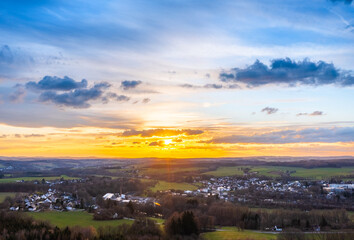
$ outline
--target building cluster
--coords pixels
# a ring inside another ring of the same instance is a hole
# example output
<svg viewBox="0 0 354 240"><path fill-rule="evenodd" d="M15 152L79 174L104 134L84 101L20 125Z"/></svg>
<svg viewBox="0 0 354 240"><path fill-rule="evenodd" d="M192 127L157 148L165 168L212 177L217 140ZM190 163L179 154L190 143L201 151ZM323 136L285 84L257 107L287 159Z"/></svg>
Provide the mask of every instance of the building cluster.
<svg viewBox="0 0 354 240"><path fill-rule="evenodd" d="M154 203L155 201L155 199L150 197L146 197L136 196L128 194L110 193L106 193L102 198L105 200L118 201L116 202L127 203L131 202L143 204L150 203Z"/></svg>
<svg viewBox="0 0 354 240"><path fill-rule="evenodd" d="M350 196L354 194L354 184L332 184L324 183L323 186L323 191L327 194L326 198L328 199L341 198L345 198L345 195Z"/></svg>
<svg viewBox="0 0 354 240"><path fill-rule="evenodd" d="M242 179L231 177L220 177L216 178L211 178L208 180L199 181L198 183L203 185L203 187L196 190L187 190L182 193L178 192L173 192L172 195L189 196L191 195L196 196L205 196L203 197L215 196L226 201L240 201L242 202L248 200L244 197L237 197L243 192L250 195L250 190L258 192L277 193L283 194L286 193L298 194L302 194L307 191L308 186L298 181L288 181L276 182L272 180L262 180L258 178ZM270 201L270 199L263 199L266 201Z"/></svg>
<svg viewBox="0 0 354 240"><path fill-rule="evenodd" d="M26 211L35 212L47 210L68 211L73 211L78 206L80 206L80 201L76 198L70 193L62 193L55 190L49 189L47 193L43 194L37 194L35 193L24 197L23 202L17 203L13 206L10 207L10 210L15 211L20 211L18 210Z"/></svg>

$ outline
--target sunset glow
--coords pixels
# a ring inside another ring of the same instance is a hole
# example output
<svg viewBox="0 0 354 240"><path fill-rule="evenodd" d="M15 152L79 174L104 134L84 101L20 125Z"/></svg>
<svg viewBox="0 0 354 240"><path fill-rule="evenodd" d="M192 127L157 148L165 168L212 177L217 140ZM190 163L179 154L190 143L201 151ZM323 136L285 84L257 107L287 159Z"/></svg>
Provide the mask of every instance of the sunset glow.
<svg viewBox="0 0 354 240"><path fill-rule="evenodd" d="M353 104L354 66L353 32L350 28L353 5L335 3L331 1L313 2L302 1L294 3L274 1L265 2L233 1L183 4L175 2L161 5L148 1L140 4L128 1L104 3L95 0L84 6L76 1L53 1L49 3L35 1L21 6L4 2L8 11L0 13L0 156L77 157L98 157L141 158L145 157L178 158L258 156L331 156L354 155L354 113L351 109ZM253 19L247 13L251 13L259 17Z"/></svg>

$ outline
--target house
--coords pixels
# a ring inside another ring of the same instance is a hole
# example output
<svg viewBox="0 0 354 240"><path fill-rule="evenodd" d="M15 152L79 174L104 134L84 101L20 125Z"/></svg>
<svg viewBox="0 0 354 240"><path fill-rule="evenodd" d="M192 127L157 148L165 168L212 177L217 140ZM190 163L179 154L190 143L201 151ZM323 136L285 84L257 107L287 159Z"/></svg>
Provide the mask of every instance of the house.
<svg viewBox="0 0 354 240"><path fill-rule="evenodd" d="M282 232L282 228L278 228L276 225L274 228L274 231L281 232Z"/></svg>

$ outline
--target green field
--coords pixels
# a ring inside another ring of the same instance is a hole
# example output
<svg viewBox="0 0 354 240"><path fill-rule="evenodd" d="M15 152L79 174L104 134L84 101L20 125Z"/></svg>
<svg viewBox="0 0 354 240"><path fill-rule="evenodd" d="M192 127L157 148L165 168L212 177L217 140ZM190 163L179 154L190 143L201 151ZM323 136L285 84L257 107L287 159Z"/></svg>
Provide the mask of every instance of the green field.
<svg viewBox="0 0 354 240"><path fill-rule="evenodd" d="M354 223L354 212L352 211L348 211L347 214L348 212L348 216L350 220Z"/></svg>
<svg viewBox="0 0 354 240"><path fill-rule="evenodd" d="M41 181L44 177L44 179L49 181L51 180L55 180L59 179L63 177L65 180L78 179L78 178L66 176L67 175L63 175L59 176L55 176L47 177L43 176L37 177L24 177L10 178L6 178L0 179L0 183L9 183L23 180L26 181L34 181L36 180Z"/></svg>
<svg viewBox="0 0 354 240"><path fill-rule="evenodd" d="M159 168L152 168L154 167L148 168L144 168L140 170L142 174L148 175L165 174L172 173L191 172L197 172L206 168L194 167L180 167L177 165L173 165L169 167Z"/></svg>
<svg viewBox="0 0 354 240"><path fill-rule="evenodd" d="M354 174L354 167L344 167L340 168L317 168L309 169L301 168L297 170L296 169L296 173L291 174L291 176L308 178L312 178L319 179L328 178L336 176L344 176L352 174Z"/></svg>
<svg viewBox="0 0 354 240"><path fill-rule="evenodd" d="M236 175L240 175L240 176L244 175L244 172L242 171L240 166L236 166L234 167L220 167L216 170L215 171L211 171L203 173L204 174L211 175L217 177L232 176ZM245 168L244 166L243 168Z"/></svg>
<svg viewBox="0 0 354 240"><path fill-rule="evenodd" d="M270 177L274 177L281 176L281 174L286 172L287 171L291 171L290 176L297 177L316 179L326 179L337 176L344 176L352 174L354 174L354 167L332 168L310 168L312 169L307 168L293 167L271 166L265 166L263 167L253 167L251 171L252 172L256 172L260 175L268 176Z"/></svg>
<svg viewBox="0 0 354 240"><path fill-rule="evenodd" d="M60 228L63 228L67 226L71 227L72 226L80 226L84 227L91 226L95 227L96 229L102 226L116 226L124 224L130 224L134 221L125 219L115 220L109 220L99 221L93 220L93 215L89 213L85 212L61 212L52 211L48 212L39 212L25 213L37 220L47 221L51 223L51 224Z"/></svg>
<svg viewBox="0 0 354 240"><path fill-rule="evenodd" d="M287 171L298 171L302 169L303 168L291 167L273 166L263 166L261 167L252 167L250 171L251 172L255 172L260 175L271 177L278 177L280 176Z"/></svg>
<svg viewBox="0 0 354 240"><path fill-rule="evenodd" d="M2 203L6 198L7 197L11 197L11 198L15 197L16 193L14 192L1 192L0 195L0 203Z"/></svg>
<svg viewBox="0 0 354 240"><path fill-rule="evenodd" d="M172 190L170 189L179 190L194 190L198 189L197 186L195 186L191 184L187 183L180 183L172 182L160 181L153 187L149 189L154 192L159 191Z"/></svg>
<svg viewBox="0 0 354 240"><path fill-rule="evenodd" d="M277 235L276 234L268 233L262 233L246 230L242 231L238 231L235 227L222 227L219 231L204 233L202 235L205 239L210 240L227 240L231 239L240 240L246 240L250 239L255 240L269 240L276 239Z"/></svg>
<svg viewBox="0 0 354 240"><path fill-rule="evenodd" d="M332 168L305 168L295 167L273 166L250 167L248 166L235 166L233 167L220 167L214 171L205 172L204 174L212 175L216 177L230 176L239 175L243 175L241 168L251 168L250 173L257 173L255 174L271 177L279 177L288 171L290 172L290 176L297 177L315 179L319 180L322 179L326 179L337 176L346 176L354 173L354 167Z"/></svg>

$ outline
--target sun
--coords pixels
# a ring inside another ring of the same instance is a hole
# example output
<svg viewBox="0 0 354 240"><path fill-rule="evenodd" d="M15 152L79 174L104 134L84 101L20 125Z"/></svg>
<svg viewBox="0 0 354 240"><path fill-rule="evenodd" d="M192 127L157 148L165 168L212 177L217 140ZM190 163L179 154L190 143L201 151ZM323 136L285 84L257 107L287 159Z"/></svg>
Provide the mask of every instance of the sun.
<svg viewBox="0 0 354 240"><path fill-rule="evenodd" d="M164 139L164 144L167 145L171 144L172 143L172 139L166 139L165 141Z"/></svg>

